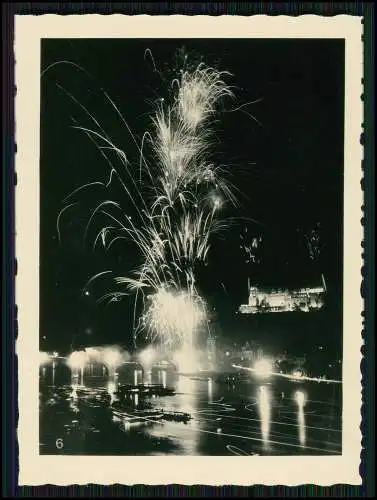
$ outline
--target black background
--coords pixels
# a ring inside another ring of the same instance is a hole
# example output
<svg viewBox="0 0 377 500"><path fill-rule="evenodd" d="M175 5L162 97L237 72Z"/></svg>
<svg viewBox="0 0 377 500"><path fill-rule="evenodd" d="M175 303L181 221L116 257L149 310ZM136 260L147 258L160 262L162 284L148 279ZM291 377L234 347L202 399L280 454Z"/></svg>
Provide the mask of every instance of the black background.
<svg viewBox="0 0 377 500"><path fill-rule="evenodd" d="M259 266L247 266L239 247L239 235L245 223L236 224L221 240L213 241L210 262L204 281L205 296L219 311L225 337L247 336L250 329L232 325L234 310L247 299L247 276L258 285L285 286L319 285L321 271L325 276L329 293L326 319L321 317L321 324L338 345L341 337L343 170L344 40L220 40L89 40L43 40L42 45L41 122L41 211L40 307L41 335L47 337L44 347L67 349L75 338L87 343L118 342L129 344L132 337L132 300L108 306L97 305L95 291L88 297L81 291L90 275L111 268L127 275L138 258L120 245L110 253L93 252L83 244L83 227L90 214L82 209L67 211L62 220L62 244L57 243L56 220L64 197L81 184L108 178L109 169L94 146L82 132L73 128L72 117L81 125L92 128L94 123L82 109L86 106L133 164L138 165L138 153L132 138L101 90L106 91L118 107L138 141L149 125L154 100L167 95L171 80L179 68L176 57L177 50L184 46L190 58L202 58L204 62L233 74L226 81L234 87L235 101L226 101L215 126L216 138L213 149L213 160L228 166L232 181L242 193L238 210L225 207L223 215L256 220L247 224L249 233L263 236ZM301 235L320 223L322 252L320 262L312 264ZM235 112L228 111L251 101L258 101ZM288 320L279 315L273 321L282 324ZM153 61L145 51L150 48L158 73L154 70Z"/></svg>
<svg viewBox="0 0 377 500"><path fill-rule="evenodd" d="M344 484L323 487L312 485L302 485L290 488L282 486L270 487L261 485L246 487L231 485L221 487L221 495L226 496L264 496L334 495L339 497L374 496L374 425L370 425L375 416L374 407L374 345L374 276L374 135L374 43L373 2L303 3L257 2L226 4L222 2L170 4L166 3L86 3L45 3L16 2L2 4L3 17L3 116L4 134L10 139L5 142L4 152L9 158L9 168L3 168L3 196L6 201L3 217L3 229L4 269L8 269L8 277L4 272L3 285L3 330L4 334L3 365L4 406L8 412L7 417L8 426L4 426L3 439L7 457L2 462L10 464L2 482L4 495L30 495L33 488L17 486L17 441L16 437L17 407L17 357L15 353L15 340L17 336L17 309L14 298L14 275L16 271L16 256L14 250L14 202L15 178L14 159L15 155L14 98L14 88L13 23L15 14L42 14L50 12L55 14L110 13L189 14L198 13L214 15L223 14L253 15L258 14L298 16L304 14L316 14L330 17L337 14L364 16L364 112L365 116L364 135L365 169L364 173L365 205L365 262L362 294L365 300L365 317L363 359L361 367L363 376L363 406L362 411L363 451L361 455L362 486L352 486ZM219 488L201 485L188 487L181 485L152 486L138 485L131 487L116 485L112 487L93 485L83 486L57 487L52 484L34 488L37 495L52 496L90 495L123 497L129 494L136 496L173 496L189 494L210 496L218 493Z"/></svg>

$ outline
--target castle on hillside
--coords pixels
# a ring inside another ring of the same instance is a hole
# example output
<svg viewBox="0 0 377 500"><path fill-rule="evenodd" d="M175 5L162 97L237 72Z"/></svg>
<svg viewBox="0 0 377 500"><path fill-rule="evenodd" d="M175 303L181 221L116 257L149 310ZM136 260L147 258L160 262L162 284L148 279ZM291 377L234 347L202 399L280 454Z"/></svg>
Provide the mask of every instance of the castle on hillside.
<svg viewBox="0 0 377 500"><path fill-rule="evenodd" d="M241 304L238 311L243 314L252 314L278 312L284 312L297 311L308 312L321 309L325 303L326 285L322 276L322 286L302 288L293 290L291 289L283 289L261 288L249 285L249 297L248 304Z"/></svg>

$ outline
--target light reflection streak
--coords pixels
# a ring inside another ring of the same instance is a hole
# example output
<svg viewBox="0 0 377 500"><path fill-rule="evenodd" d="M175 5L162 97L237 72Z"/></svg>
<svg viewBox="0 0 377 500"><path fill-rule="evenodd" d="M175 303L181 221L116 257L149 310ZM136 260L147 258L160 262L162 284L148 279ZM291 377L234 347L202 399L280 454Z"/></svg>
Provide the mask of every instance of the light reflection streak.
<svg viewBox="0 0 377 500"><path fill-rule="evenodd" d="M213 409L209 408L208 410L204 409L194 413L198 415L218 417L220 416L223 418L239 420L254 422L260 422L262 419L254 418L250 418L232 415L221 413L214 408ZM339 433L342 432L340 429L327 428L323 427L311 426L306 426L307 429L319 430L322 431ZM270 420L270 424L297 427L297 424L287 422L271 421ZM220 410L229 412L236 411L236 408L221 408Z"/></svg>
<svg viewBox="0 0 377 500"><path fill-rule="evenodd" d="M298 421L299 437L299 441L301 446L305 447L306 441L305 415L304 411L305 399L305 395L302 391L297 391L295 395L295 397L298 407Z"/></svg>
<svg viewBox="0 0 377 500"><path fill-rule="evenodd" d="M293 422L289 423L280 421L275 422L278 426L273 425L272 416L272 399L271 388L264 386L260 388L243 408L254 412L253 416L261 418L248 418L240 416L236 413L238 406L221 398L213 402L213 393L215 382L210 378L204 378L199 381L181 376L178 380L177 395L170 397L158 398L157 408L163 407L167 410L187 411L193 416L193 420L186 425L174 422L158 421L153 418L143 417L144 413L139 410L141 394L134 393L130 404L135 407L129 416L130 421L125 427L140 425L139 419L154 425L149 432L152 438L164 437L174 441L181 449L183 454L194 454L200 445L200 433L211 434L211 439L225 439L221 444L233 455L255 455L254 451L263 454L270 454L276 446L287 448L311 450L329 454L340 454L337 443L325 440L311 433L307 436L305 421L308 417L305 409L309 400L303 391L293 391L291 399L292 404L283 406L279 404L277 408L282 408L291 414ZM77 383L72 386L70 406L71 411L78 412L77 400L86 397ZM337 434L341 430L322 427L308 426L308 429L322 430ZM116 380L107 383L107 392L111 395L115 393ZM248 447L245 443L252 441L261 444ZM221 435L216 431L221 426ZM252 401L257 405L254 409ZM121 420L123 425L125 414ZM221 418L222 423L217 422ZM203 408L202 404L208 406Z"/></svg>
<svg viewBox="0 0 377 500"><path fill-rule="evenodd" d="M208 378L208 402L211 403L213 402L213 386L212 379L210 378Z"/></svg>
<svg viewBox="0 0 377 500"><path fill-rule="evenodd" d="M250 452L248 452L236 446L231 445L227 445L226 448L229 451L233 454L235 455L242 456L254 456L259 454Z"/></svg>
<svg viewBox="0 0 377 500"><path fill-rule="evenodd" d="M306 443L306 438L305 419L305 415L302 406L299 406L298 416L299 428L299 437L300 443L304 448Z"/></svg>
<svg viewBox="0 0 377 500"><path fill-rule="evenodd" d="M230 437L235 438L239 438L243 440L247 440L259 442L263 442L264 440L260 438L257 438L249 436L234 434L226 433L222 432L222 436ZM338 450L332 450L308 446L306 448L307 450L318 451L322 452L325 451L332 454L340 455L342 453ZM277 441L273 440L269 440L269 443L278 445L296 448L302 447L301 446L293 443ZM198 432L210 434L217 435L217 432L198 428L196 428L197 433Z"/></svg>
<svg viewBox="0 0 377 500"><path fill-rule="evenodd" d="M75 413L79 413L79 409L77 405L78 401L78 396L77 392L78 384L74 382L73 381L71 391L69 396L71 400L69 404L70 409Z"/></svg>
<svg viewBox="0 0 377 500"><path fill-rule="evenodd" d="M149 435L154 438L166 438L167 436L175 442L182 450L182 454L189 455L196 455L199 443L198 434L199 429L193 420L186 424L166 421L156 422L162 425L154 426ZM176 390L176 395L169 397L159 398L158 406L161 410L176 411L192 414L196 413L198 401L197 394L195 390L196 386L196 381L186 376L180 375L177 381Z"/></svg>
<svg viewBox="0 0 377 500"><path fill-rule="evenodd" d="M109 405L111 406L117 398L116 395L116 393L118 389L118 385L116 375L114 378L114 381L109 381L107 385L107 391L110 396L110 401Z"/></svg>
<svg viewBox="0 0 377 500"><path fill-rule="evenodd" d="M251 436L260 436L260 431L257 427L251 426L246 422L238 422L238 421L231 425L232 432L241 432ZM225 422L229 417L225 415L219 418L204 418L201 414L194 420L200 424L204 422L208 422L213 423L217 421L223 421L224 425L229 423ZM269 433L269 441L272 442L271 439L283 438L287 438L287 433L285 432L274 431ZM335 445L336 443L329 441L323 441L319 440L321 444ZM318 440L312 439L312 442L318 441ZM296 424L294 427L298 427Z"/></svg>
<svg viewBox="0 0 377 500"><path fill-rule="evenodd" d="M151 383L152 385L152 372L150 369L146 374L146 383L150 385Z"/></svg>
<svg viewBox="0 0 377 500"><path fill-rule="evenodd" d="M264 445L266 446L268 445L270 429L271 413L270 400L270 396L268 390L264 385L259 388L258 401L259 411L261 419L261 433Z"/></svg>
<svg viewBox="0 0 377 500"><path fill-rule="evenodd" d="M167 374L166 370L162 370L162 382L163 388L166 388L167 384Z"/></svg>
<svg viewBox="0 0 377 500"><path fill-rule="evenodd" d="M196 410L196 404L195 385L195 381L189 378L190 377L180 376L177 385L177 393L179 393L179 403L182 410L189 413Z"/></svg>

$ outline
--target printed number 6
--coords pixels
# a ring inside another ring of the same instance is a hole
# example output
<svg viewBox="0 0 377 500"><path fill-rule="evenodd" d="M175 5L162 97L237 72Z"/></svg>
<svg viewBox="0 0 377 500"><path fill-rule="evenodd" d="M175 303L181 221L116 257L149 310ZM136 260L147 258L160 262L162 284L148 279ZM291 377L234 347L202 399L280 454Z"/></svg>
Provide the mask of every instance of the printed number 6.
<svg viewBox="0 0 377 500"><path fill-rule="evenodd" d="M58 438L56 441L56 448L61 449L63 448L64 444L63 445L63 440L62 438Z"/></svg>

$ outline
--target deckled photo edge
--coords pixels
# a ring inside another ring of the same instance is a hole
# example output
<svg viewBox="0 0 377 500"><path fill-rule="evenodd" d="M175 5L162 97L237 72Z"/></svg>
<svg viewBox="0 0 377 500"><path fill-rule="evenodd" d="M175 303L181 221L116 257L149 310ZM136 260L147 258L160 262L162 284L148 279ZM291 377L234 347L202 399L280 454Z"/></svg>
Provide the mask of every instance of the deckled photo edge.
<svg viewBox="0 0 377 500"><path fill-rule="evenodd" d="M200 15L200 20L183 16L161 16L157 18L146 16L66 16L47 15L38 17L28 16L16 16L15 42L16 76L16 141L17 145L16 166L18 181L16 192L16 255L18 262L18 274L16 280L16 301L18 308L19 337L16 347L19 366L19 416L18 435L20 455L20 485L56 484L61 485L94 483L99 484L235 484L296 485L305 483L327 485L339 483L360 484L359 470L361 445L361 336L363 304L360 293L362 260L361 255L362 227L361 223L363 198L360 182L362 177L362 147L360 143L362 116L362 32L361 19L344 15L331 18L304 16L294 19L284 16L273 18L265 16L246 17L222 16L215 19ZM343 456L336 457L159 457L159 464L166 463L166 467L156 468L154 457L86 457L39 456L38 447L38 382L39 240L39 176L40 42L41 38L78 37L86 38L179 37L195 38L206 37L269 38L292 37L345 38L346 42L344 204L344 279L343 426Z"/></svg>

